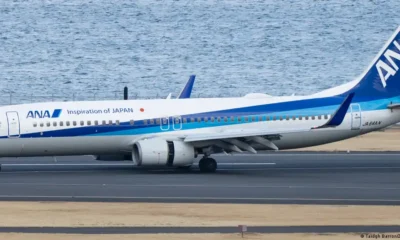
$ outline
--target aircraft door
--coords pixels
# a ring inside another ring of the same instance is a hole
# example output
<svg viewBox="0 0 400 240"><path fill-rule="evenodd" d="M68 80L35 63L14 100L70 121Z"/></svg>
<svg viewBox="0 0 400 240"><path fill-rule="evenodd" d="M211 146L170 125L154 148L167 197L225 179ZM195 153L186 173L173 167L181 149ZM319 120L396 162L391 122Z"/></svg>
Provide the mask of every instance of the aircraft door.
<svg viewBox="0 0 400 240"><path fill-rule="evenodd" d="M356 130L360 129L361 125L361 112L360 105L358 104L351 104L351 115L352 119L351 124L351 128L352 130Z"/></svg>
<svg viewBox="0 0 400 240"><path fill-rule="evenodd" d="M19 117L17 112L13 111L14 112L6 112L8 125L8 137L10 138L15 137L19 137L20 135L20 128Z"/></svg>
<svg viewBox="0 0 400 240"><path fill-rule="evenodd" d="M169 130L169 117L164 117L160 119L160 128L162 131L166 131Z"/></svg>
<svg viewBox="0 0 400 240"><path fill-rule="evenodd" d="M178 130L182 129L182 120L181 116L177 116L173 117L173 128L174 130Z"/></svg>

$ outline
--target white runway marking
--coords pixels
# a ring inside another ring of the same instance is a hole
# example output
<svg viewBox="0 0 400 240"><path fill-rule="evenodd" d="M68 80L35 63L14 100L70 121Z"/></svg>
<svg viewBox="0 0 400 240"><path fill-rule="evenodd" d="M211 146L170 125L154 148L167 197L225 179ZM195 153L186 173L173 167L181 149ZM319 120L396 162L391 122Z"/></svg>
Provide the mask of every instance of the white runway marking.
<svg viewBox="0 0 400 240"><path fill-rule="evenodd" d="M235 154L231 156L223 155L213 155L216 157L220 158L239 157L243 156L244 157L278 157L293 156L297 157L306 156L316 156L314 157L321 156L389 156L400 156L400 153L383 152L377 153L358 153L354 152L346 153L334 153L336 152L329 153L325 152L321 153L316 152L314 153L273 153L267 154L269 153L263 154Z"/></svg>
<svg viewBox="0 0 400 240"><path fill-rule="evenodd" d="M255 169L242 169L238 168L230 169L217 169L218 172L220 170L225 171L240 170L253 171L272 170L333 170L360 169L400 169L400 167L275 167L273 168L267 168L259 169L261 168Z"/></svg>
<svg viewBox="0 0 400 240"><path fill-rule="evenodd" d="M235 166L250 165L276 165L276 163L218 163L218 167L220 165L231 165Z"/></svg>

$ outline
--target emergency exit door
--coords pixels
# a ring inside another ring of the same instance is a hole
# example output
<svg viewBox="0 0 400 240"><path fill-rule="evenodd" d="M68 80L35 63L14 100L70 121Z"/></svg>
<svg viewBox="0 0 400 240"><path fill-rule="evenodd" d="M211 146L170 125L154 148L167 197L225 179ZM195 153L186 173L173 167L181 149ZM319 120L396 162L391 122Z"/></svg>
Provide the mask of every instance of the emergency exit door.
<svg viewBox="0 0 400 240"><path fill-rule="evenodd" d="M351 129L356 130L360 129L361 125L361 112L360 105L358 104L351 104L351 114L352 118L351 125Z"/></svg>

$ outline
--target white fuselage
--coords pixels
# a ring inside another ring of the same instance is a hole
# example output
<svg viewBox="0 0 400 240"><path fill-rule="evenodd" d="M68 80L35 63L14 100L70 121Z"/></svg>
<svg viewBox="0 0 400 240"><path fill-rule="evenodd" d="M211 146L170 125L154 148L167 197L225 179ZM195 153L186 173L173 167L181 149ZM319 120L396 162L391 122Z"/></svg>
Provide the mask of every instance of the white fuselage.
<svg viewBox="0 0 400 240"><path fill-rule="evenodd" d="M260 130L273 129L310 128L324 124L338 106L337 104L308 108L302 107L271 111L262 111L270 105L308 100L312 97L266 97L256 99L238 98L145 100L37 103L0 107L0 157L15 156L74 155L90 154L94 155L105 154L130 154L134 141L149 137L159 137L169 139L178 139L183 136L198 134L215 133L235 129L255 129ZM282 134L271 140L279 149L291 149L323 144L341 140L386 127L400 121L400 114L398 110L380 109L363 111L363 105L371 103L352 103L342 123L336 128L324 128L306 132ZM192 144L197 148L206 147L209 143L205 141ZM253 144L255 150L268 150L263 145ZM52 116L56 109L60 110L57 117ZM259 108L254 110L248 108L255 106ZM228 108L232 113L225 112ZM105 120L107 125L102 125Z"/></svg>

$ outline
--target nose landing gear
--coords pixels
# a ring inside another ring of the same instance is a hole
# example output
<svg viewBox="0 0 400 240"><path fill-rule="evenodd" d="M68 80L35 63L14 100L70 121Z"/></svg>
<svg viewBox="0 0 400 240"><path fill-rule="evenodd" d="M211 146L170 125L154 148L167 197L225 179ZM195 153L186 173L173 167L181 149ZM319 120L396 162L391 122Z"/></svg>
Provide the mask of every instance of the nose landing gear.
<svg viewBox="0 0 400 240"><path fill-rule="evenodd" d="M199 162L199 167L201 172L207 173L211 173L216 171L217 167L217 161L216 163L215 159L204 156Z"/></svg>

